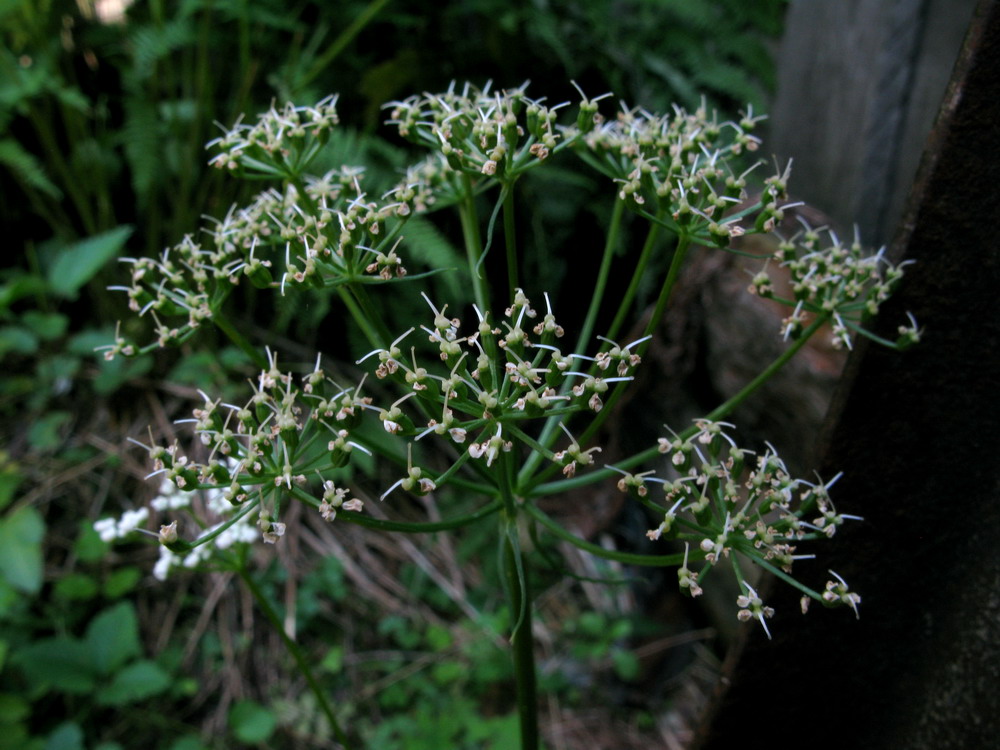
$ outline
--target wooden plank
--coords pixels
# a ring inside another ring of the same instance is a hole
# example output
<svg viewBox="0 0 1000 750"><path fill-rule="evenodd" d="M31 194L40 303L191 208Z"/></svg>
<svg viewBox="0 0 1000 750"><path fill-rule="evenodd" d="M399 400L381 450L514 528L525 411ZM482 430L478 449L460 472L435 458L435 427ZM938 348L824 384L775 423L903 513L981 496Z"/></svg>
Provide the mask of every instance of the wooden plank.
<svg viewBox="0 0 1000 750"><path fill-rule="evenodd" d="M970 18L976 0L798 0L790 5L779 60L778 93L772 109L772 134L768 142L782 160L794 158L793 193L833 217L842 233L858 224L866 243L880 245L888 242L899 219L924 144Z"/></svg>
<svg viewBox="0 0 1000 750"><path fill-rule="evenodd" d="M755 743L755 727L768 739L780 734L810 748L845 747L954 750L995 746L1000 727L1000 517L1000 316L996 305L1000 282L1000 108L1000 0L981 0L925 155L893 253L914 261L900 290L877 320L876 332L891 337L905 310L912 310L926 327L923 343L902 355L874 346L856 352L849 367L856 373L851 387L839 394L827 441L825 473L846 469L833 497L840 511L865 516L865 522L840 533L821 563L843 575L863 597L859 622L848 612L813 611L803 619L797 612L796 596L788 587L775 588L771 603L779 611L771 624L774 642L765 641L759 628L749 631L748 644L713 723L703 731L701 747L713 750Z"/></svg>

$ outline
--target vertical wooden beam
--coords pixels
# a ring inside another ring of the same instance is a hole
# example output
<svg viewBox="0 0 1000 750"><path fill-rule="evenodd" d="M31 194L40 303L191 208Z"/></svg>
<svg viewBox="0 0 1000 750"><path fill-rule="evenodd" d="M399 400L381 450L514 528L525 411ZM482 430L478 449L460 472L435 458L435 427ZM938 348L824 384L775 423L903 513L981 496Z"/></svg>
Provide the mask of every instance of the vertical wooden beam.
<svg viewBox="0 0 1000 750"><path fill-rule="evenodd" d="M771 110L773 132L767 141L781 159L795 158L792 187L797 196L831 216L846 233L857 223L866 242L879 245L887 243L900 217L925 141L976 0L792 0L786 20L786 30L779 55L778 95Z"/></svg>
<svg viewBox="0 0 1000 750"><path fill-rule="evenodd" d="M942 750L995 747L1000 729L1000 306L1000 0L981 0L934 129L893 252L913 262L902 286L877 319L877 333L890 338L908 309L927 327L922 344L901 355L875 346L854 353L852 385L838 396L826 444L824 477L842 468L848 473L833 489L839 511L865 516L865 523L841 530L811 572L822 579L827 566L844 576L863 597L859 622L847 611L813 611L802 618L794 591L776 586L771 604L779 611L771 625L773 643L754 630L713 723L703 734L701 746L711 750L786 742L811 748L924 749Z"/></svg>

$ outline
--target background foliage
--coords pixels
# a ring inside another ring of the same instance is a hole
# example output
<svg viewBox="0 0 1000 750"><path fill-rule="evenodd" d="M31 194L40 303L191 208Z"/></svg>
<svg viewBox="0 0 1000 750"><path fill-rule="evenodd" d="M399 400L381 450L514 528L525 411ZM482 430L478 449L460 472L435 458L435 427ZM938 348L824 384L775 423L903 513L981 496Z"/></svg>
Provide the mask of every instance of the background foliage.
<svg viewBox="0 0 1000 750"><path fill-rule="evenodd" d="M121 22L103 22L92 3L63 0L0 1L0 216L8 246L0 272L0 420L0 748L170 748L329 745L329 730L274 655L279 649L255 628L246 595L222 596L231 581L213 578L164 586L150 581L148 555L121 549L113 566L89 521L148 499L143 467L120 450L124 436L142 434L134 409L141 400L169 422L191 385L222 384L245 363L227 348L210 358L183 352L108 363L93 356L93 347L109 340L125 301L104 289L119 279L115 256L155 254L241 197L207 167L203 144L216 134L213 122L230 123L277 100L307 103L339 90L345 127L324 156L334 164L347 152L389 183L406 154L380 137L381 103L413 92L445 88L451 79L514 85L531 78L533 90L568 93L573 78L592 96L610 89L625 100L664 110L672 101L695 107L701 96L730 113L750 101L759 109L775 79L769 49L780 31L784 2L649 0L611 3L479 0L469 3L200 0L136 2ZM263 564L258 581L320 660L332 689L345 679L353 691L379 686L374 714L356 716L352 704L341 708L375 747L504 747L515 725L502 696L508 673L492 638L500 627L479 617L472 632L453 625L448 618L493 594L483 580L459 578L442 587L441 572L480 555L474 537L455 550L439 540L413 555L382 549L365 578L334 555L290 578ZM542 680L569 705L620 700L643 667L623 645L647 625L616 613L623 593L591 593L604 603L592 613L553 612L568 625L552 632L551 655ZM269 336L336 351L342 337L321 300L304 297L282 317L246 298L243 323L267 328ZM585 250L589 238L573 234L573 215L596 209L581 176L566 171L528 197L540 213L570 228L557 235L534 226L529 242ZM429 260L445 261L454 250L446 234L414 220L407 233ZM566 262L532 272L571 282L573 271ZM351 654L328 639L332 628L347 633ZM273 678L253 687L240 681L242 672ZM560 638L572 645L572 660L559 662ZM445 711L454 719L445 737L436 719ZM366 665L350 661L365 652L379 657ZM320 540L327 545L362 544L357 540ZM375 576L402 580L401 590Z"/></svg>

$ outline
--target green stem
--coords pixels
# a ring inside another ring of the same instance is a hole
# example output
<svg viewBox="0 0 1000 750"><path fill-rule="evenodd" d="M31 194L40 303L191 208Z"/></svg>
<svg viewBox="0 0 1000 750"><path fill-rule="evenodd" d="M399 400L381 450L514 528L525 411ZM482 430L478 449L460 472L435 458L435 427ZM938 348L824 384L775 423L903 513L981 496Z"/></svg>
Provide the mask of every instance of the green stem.
<svg viewBox="0 0 1000 750"><path fill-rule="evenodd" d="M771 363L768 367L733 396L704 417L710 421L718 421L726 417L764 383L786 364L829 319L831 315L827 313L818 317L807 327L799 338ZM540 484L532 485L522 491L535 497L565 492L615 476L621 476L611 469L601 469L569 479ZM659 454L658 446L654 446L626 459L616 462L616 468L627 470L653 459ZM683 440L697 433L698 427L693 425L678 434Z"/></svg>
<svg viewBox="0 0 1000 750"><path fill-rule="evenodd" d="M515 296L515 291L519 286L518 262L515 229L515 215L513 195L513 179L505 185L503 204L503 215L509 294L509 299L513 300Z"/></svg>
<svg viewBox="0 0 1000 750"><path fill-rule="evenodd" d="M736 394L707 415L706 419L713 421L721 420L741 404L758 388L768 380L796 354L820 328L827 324L831 317L831 313L825 313L818 316L789 347L762 372Z"/></svg>
<svg viewBox="0 0 1000 750"><path fill-rule="evenodd" d="M684 261L691 246L691 237L681 236L673 255L668 273L660 292L653 314L642 335L651 335L658 325L663 315ZM649 341L639 346L639 353L643 354L648 347Z"/></svg>
<svg viewBox="0 0 1000 750"><path fill-rule="evenodd" d="M342 286L337 286L336 290L354 322L362 331L371 346L378 349L387 344L391 339L379 335L363 311L351 290Z"/></svg>
<svg viewBox="0 0 1000 750"><path fill-rule="evenodd" d="M632 278L619 306L618 311L606 335L610 339L614 340L618 334L633 303L642 279L645 275L647 267L651 258L662 228L656 224L651 224Z"/></svg>
<svg viewBox="0 0 1000 750"><path fill-rule="evenodd" d="M216 311L213 315L212 320L216 327L220 330L241 350L246 354L257 367L263 370L269 369L270 365L265 357L240 333L236 329L220 311Z"/></svg>
<svg viewBox="0 0 1000 750"><path fill-rule="evenodd" d="M650 336L655 330L661 320L687 254L691 246L691 239L682 235L674 252L669 270L660 292L653 314L642 336ZM622 381L617 383L607 398L602 409L578 438L580 444L585 445L598 431L613 412L615 404L629 385L629 381ZM636 351L643 357L650 343L649 338L637 347Z"/></svg>
<svg viewBox="0 0 1000 750"><path fill-rule="evenodd" d="M606 285L610 271L610 267L618 241L618 237L625 205L624 200L616 199L607 235L600 268L598 272L595 289L576 346L576 351L581 353L585 351L592 336L597 316L602 304Z"/></svg>
<svg viewBox="0 0 1000 750"><path fill-rule="evenodd" d="M650 567L671 566L683 563L684 555L680 553L669 555L648 555L637 553L626 553L609 550L585 540L571 533L532 504L524 502L523 507L531 516L554 535L580 549L602 558L616 561L625 564Z"/></svg>
<svg viewBox="0 0 1000 750"><path fill-rule="evenodd" d="M469 271L473 286L476 303L484 315L489 311L489 302L490 298L488 286L485 279L480 272L480 262L483 254L479 223L475 203L475 192L471 179L468 175L462 174L464 196L459 205L459 210Z"/></svg>
<svg viewBox="0 0 1000 750"><path fill-rule="evenodd" d="M387 531L409 533L430 533L453 530L473 523L494 514L501 509L503 503L499 500L495 500L490 503L469 514L435 522L406 522L378 519L358 513L348 512L340 512L337 516L337 521L343 520L357 525L382 531ZM298 487L293 487L291 491L294 497L310 506L318 507L321 503L308 492Z"/></svg>
<svg viewBox="0 0 1000 750"><path fill-rule="evenodd" d="M297 89L301 91L328 67L340 54L344 49L374 18L391 0L372 0L347 28L342 31L319 59L314 62L310 70L301 77L296 83Z"/></svg>
<svg viewBox="0 0 1000 750"><path fill-rule="evenodd" d="M520 722L521 750L537 750L539 745L536 675L532 629L532 599L527 567L513 535L518 534L516 520L507 520L508 525L503 542L504 570L509 594L511 614L516 623L511 636L512 656L515 675L516 695Z"/></svg>
<svg viewBox="0 0 1000 750"><path fill-rule="evenodd" d="M591 302L578 338L575 351L579 353L584 352L591 337L604 294L611 263L617 243L625 204L623 200L616 198L611 220L607 235L601 264ZM537 470L544 457L542 453L535 451L528 457L519 473L519 486ZM560 421L559 417L551 417L546 420L538 441L542 445L550 448L557 433L557 428ZM569 380L565 380L559 391L561 396L571 388Z"/></svg>
<svg viewBox="0 0 1000 750"><path fill-rule="evenodd" d="M242 565L238 571L241 578L247 586L264 615L277 633L305 679L316 699L321 710L326 717L337 740L346 750L351 750L352 744L340 726L332 709L324 693L314 676L307 661L300 648L287 634L278 615L256 582Z"/></svg>
<svg viewBox="0 0 1000 750"><path fill-rule="evenodd" d="M349 287L351 294L357 302L366 320L372 324L382 341L382 346L387 346L393 338L384 321L363 285L359 284L351 284Z"/></svg>

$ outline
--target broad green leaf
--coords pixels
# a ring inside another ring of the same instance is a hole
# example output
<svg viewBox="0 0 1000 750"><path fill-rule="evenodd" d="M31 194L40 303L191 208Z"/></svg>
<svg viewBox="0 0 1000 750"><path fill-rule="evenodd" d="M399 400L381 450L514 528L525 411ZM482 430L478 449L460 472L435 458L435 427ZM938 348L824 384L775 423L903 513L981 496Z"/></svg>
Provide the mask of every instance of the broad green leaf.
<svg viewBox="0 0 1000 750"><path fill-rule="evenodd" d="M142 653L139 641L137 619L133 605L129 602L121 602L105 610L93 619L88 626L85 640L90 651L91 663L97 673L104 675L109 675L122 665Z"/></svg>
<svg viewBox="0 0 1000 750"><path fill-rule="evenodd" d="M120 706L140 701L163 692L171 685L171 676L153 661L141 660L127 666L115 674L110 684L99 690L96 697L99 705Z"/></svg>
<svg viewBox="0 0 1000 750"><path fill-rule="evenodd" d="M38 337L27 328L17 325L11 325L0 328L0 359L8 352L12 352L25 355L34 353L38 348Z"/></svg>
<svg viewBox="0 0 1000 750"><path fill-rule="evenodd" d="M50 288L54 293L71 299L75 298L79 290L107 263L113 258L120 255L127 239L132 234L133 228L127 224L114 229L62 248L47 271L47 278Z"/></svg>
<svg viewBox="0 0 1000 750"><path fill-rule="evenodd" d="M266 741L274 731L276 724L276 719L270 711L254 701L244 700L236 703L230 711L229 716L229 724L235 736L242 742L249 744L256 744Z"/></svg>
<svg viewBox="0 0 1000 750"><path fill-rule="evenodd" d="M97 583L92 576L81 573L71 573L59 579L55 584L53 594L58 598L73 601L82 601L91 599L97 595L99 588Z"/></svg>
<svg viewBox="0 0 1000 750"><path fill-rule="evenodd" d="M44 341L51 341L62 337L68 328L69 320L67 316L60 313L46 313L36 310L27 310L22 317L22 322L40 339Z"/></svg>
<svg viewBox="0 0 1000 750"><path fill-rule="evenodd" d="M0 576L0 621L19 611L23 610L30 601L23 593L18 591L11 586L4 577ZM0 668L2 668L3 660L6 654L6 641L0 641Z"/></svg>
<svg viewBox="0 0 1000 750"><path fill-rule="evenodd" d="M91 692L94 688L96 675L94 671L89 647L84 643L76 639L65 637L56 637L36 641L16 651L10 658L11 663L19 667L33 686L38 687L46 686L69 693L82 694Z"/></svg>
<svg viewBox="0 0 1000 750"><path fill-rule="evenodd" d="M0 571L11 586L25 593L35 594L41 589L43 569L42 539L45 531L45 524L39 512L33 507L23 506L0 520Z"/></svg>
<svg viewBox="0 0 1000 750"><path fill-rule="evenodd" d="M104 584L104 595L112 599L119 598L133 589L142 577L141 571L136 566L128 566L114 570L108 577Z"/></svg>

